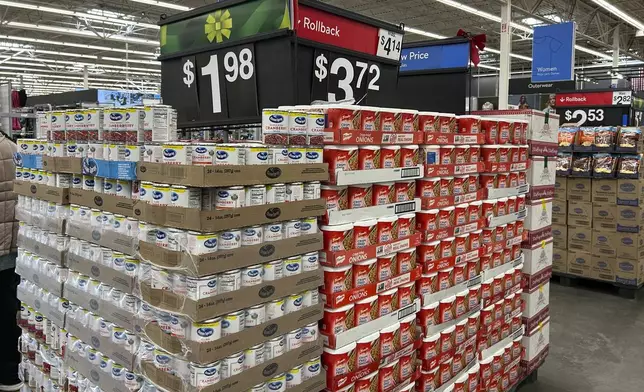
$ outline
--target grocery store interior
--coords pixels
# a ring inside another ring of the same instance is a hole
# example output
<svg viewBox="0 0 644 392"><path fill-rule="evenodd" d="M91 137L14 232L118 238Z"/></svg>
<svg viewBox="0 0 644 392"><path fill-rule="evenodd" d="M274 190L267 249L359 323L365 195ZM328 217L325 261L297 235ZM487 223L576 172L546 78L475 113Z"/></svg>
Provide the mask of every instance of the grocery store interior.
<svg viewBox="0 0 644 392"><path fill-rule="evenodd" d="M640 0L127 0L0 1L0 271L0 391L41 392L567 392L637 391L644 381L642 290L644 281L644 2Z"/></svg>

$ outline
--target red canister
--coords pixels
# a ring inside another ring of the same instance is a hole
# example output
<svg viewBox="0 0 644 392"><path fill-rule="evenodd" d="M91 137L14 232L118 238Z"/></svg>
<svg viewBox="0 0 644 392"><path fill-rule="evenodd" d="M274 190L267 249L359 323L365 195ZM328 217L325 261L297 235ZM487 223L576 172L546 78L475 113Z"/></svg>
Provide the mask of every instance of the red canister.
<svg viewBox="0 0 644 392"><path fill-rule="evenodd" d="M513 123L512 121L504 120L499 120L498 127L498 144L505 144L509 142L510 140L511 127L513 127Z"/></svg>
<svg viewBox="0 0 644 392"><path fill-rule="evenodd" d="M395 182L385 182L383 183L373 184L372 189L372 193L373 197L372 201L372 205L376 206L381 205L391 204L395 202Z"/></svg>
<svg viewBox="0 0 644 392"><path fill-rule="evenodd" d="M483 145L481 148L481 159L483 162L498 163L499 163L499 145Z"/></svg>
<svg viewBox="0 0 644 392"><path fill-rule="evenodd" d="M498 173L497 176L497 183L496 181L497 186L496 187L501 189L506 188L508 187L509 179L509 174L507 173Z"/></svg>
<svg viewBox="0 0 644 392"><path fill-rule="evenodd" d="M416 230L421 231L433 231L438 229L438 223L439 209L434 209L432 210L422 210L416 213Z"/></svg>
<svg viewBox="0 0 644 392"><path fill-rule="evenodd" d="M495 119L483 117L481 121L481 129L483 134L485 134L485 142L488 144L496 144L498 139L498 121Z"/></svg>
<svg viewBox="0 0 644 392"><path fill-rule="evenodd" d="M454 163L457 164L466 164L470 162L470 146L468 145L456 145L454 151Z"/></svg>
<svg viewBox="0 0 644 392"><path fill-rule="evenodd" d="M440 196L450 196L454 195L454 177L444 177L440 179Z"/></svg>
<svg viewBox="0 0 644 392"><path fill-rule="evenodd" d="M471 145L470 148L470 157L469 162L472 163L478 163L480 160L480 153L481 149L479 145Z"/></svg>
<svg viewBox="0 0 644 392"><path fill-rule="evenodd" d="M510 172L508 176L508 187L511 188L517 187L519 184L518 185L518 180L519 174L516 172Z"/></svg>
<svg viewBox="0 0 644 392"><path fill-rule="evenodd" d="M481 184L481 188L496 188L497 186L497 174L491 173L484 173L479 175L479 183Z"/></svg>
<svg viewBox="0 0 644 392"><path fill-rule="evenodd" d="M445 145L440 147L440 164L447 165L456 163L455 162L455 146L453 145Z"/></svg>
<svg viewBox="0 0 644 392"><path fill-rule="evenodd" d="M421 179L416 180L416 193L418 197L429 198L434 198L440 196L441 184L441 179L438 177L434 177L430 178L426 177Z"/></svg>
<svg viewBox="0 0 644 392"><path fill-rule="evenodd" d="M510 147L507 145L499 145L498 150L498 162L501 163L508 163L510 162L509 151Z"/></svg>

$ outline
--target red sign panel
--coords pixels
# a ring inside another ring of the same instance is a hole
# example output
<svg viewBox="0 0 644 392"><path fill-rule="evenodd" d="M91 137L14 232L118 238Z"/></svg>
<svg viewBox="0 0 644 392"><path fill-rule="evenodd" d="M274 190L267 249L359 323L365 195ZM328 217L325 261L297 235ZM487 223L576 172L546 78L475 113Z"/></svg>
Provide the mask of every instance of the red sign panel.
<svg viewBox="0 0 644 392"><path fill-rule="evenodd" d="M556 94L556 107L582 106L613 106L613 92L608 92L586 92L564 93L560 93Z"/></svg>
<svg viewBox="0 0 644 392"><path fill-rule="evenodd" d="M298 19L296 27L296 32L298 37L326 44L372 55L376 55L379 32L377 27L368 25L317 9L300 4L298 8Z"/></svg>

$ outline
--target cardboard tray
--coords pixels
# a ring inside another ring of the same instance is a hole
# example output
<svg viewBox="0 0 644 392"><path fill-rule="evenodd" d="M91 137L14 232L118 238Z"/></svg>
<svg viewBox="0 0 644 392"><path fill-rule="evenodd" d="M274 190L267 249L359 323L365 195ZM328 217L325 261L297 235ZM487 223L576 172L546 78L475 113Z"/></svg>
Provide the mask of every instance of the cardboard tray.
<svg viewBox="0 0 644 392"><path fill-rule="evenodd" d="M316 289L323 284L323 273L322 268L273 281L269 281L256 286L246 287L236 291L219 294L215 296L197 301L181 296L166 290L152 289L149 283L141 282L141 298L151 305L164 310L185 315L195 321L207 320L225 314L287 296L293 293L298 293L308 290Z"/></svg>
<svg viewBox="0 0 644 392"><path fill-rule="evenodd" d="M380 218L386 216L398 215L417 212L421 209L421 198L417 198L413 200L383 205L374 206L355 209L351 209L335 211L328 211L326 219L326 224L331 225L336 225L346 223L352 223L359 220L376 218ZM326 203L324 209L326 210Z"/></svg>
<svg viewBox="0 0 644 392"><path fill-rule="evenodd" d="M76 370L94 384L104 391L117 392L130 392L123 380L115 380L110 373L103 372L95 365L89 362L89 360L85 357L80 356L78 353L68 349L65 353L64 359L66 364Z"/></svg>
<svg viewBox="0 0 644 392"><path fill-rule="evenodd" d="M136 257L137 253L135 249L135 238L122 234L105 230L92 229L91 231L85 226L80 225L76 222L68 222L67 227L67 234L74 237L102 246L118 251L122 253Z"/></svg>
<svg viewBox="0 0 644 392"><path fill-rule="evenodd" d="M69 189L69 203L99 209L116 214L134 217L133 207L135 201L129 198L106 194L88 190L78 189Z"/></svg>
<svg viewBox="0 0 644 392"><path fill-rule="evenodd" d="M329 180L328 164L324 163L310 164L251 165L181 165L158 163L140 162L137 167L137 178L141 181L175 184L199 187L214 187L298 182L325 181Z"/></svg>
<svg viewBox="0 0 644 392"><path fill-rule="evenodd" d="M501 216L493 217L488 217L488 222L487 227L491 228L519 220L525 218L527 214L527 210L525 207L523 210Z"/></svg>
<svg viewBox="0 0 644 392"><path fill-rule="evenodd" d="M177 338L162 331L156 322L151 322L145 325L144 331L151 342L172 354L179 355L192 362L205 364L212 363L233 354L271 339L320 320L323 315L323 303L313 306L304 308L297 312L291 313L277 319L269 320L258 326L246 328L240 332L226 336L212 342L203 343Z"/></svg>
<svg viewBox="0 0 644 392"><path fill-rule="evenodd" d="M93 313L103 317L107 320L112 322L132 332L137 331L138 322L135 314L127 312L126 310L119 308L113 304L95 297L90 296L88 292L83 292L67 284L64 288L63 297Z"/></svg>
<svg viewBox="0 0 644 392"><path fill-rule="evenodd" d="M42 161L43 170L50 171L58 173L65 173L82 174L82 158L66 157L61 157L43 156Z"/></svg>
<svg viewBox="0 0 644 392"><path fill-rule="evenodd" d="M32 307L39 312L45 317L61 328L65 328L66 320L65 313L60 312L58 308L53 307L47 302L42 301L34 296L30 293L19 286L17 289L17 298L21 301Z"/></svg>
<svg viewBox="0 0 644 392"><path fill-rule="evenodd" d="M246 391L257 385L268 381L277 375L286 372L294 367L304 363L313 357L320 356L322 352L322 343L319 339L314 342L304 344L298 349L289 351L280 356L232 377L225 379L214 385L199 389L191 386L178 377L158 370L151 361L141 362L142 374L154 384L169 392L203 392ZM318 392L324 389L326 385L326 375L322 369L319 375L310 379L293 388L289 388L289 392ZM129 392L127 391L116 391L120 392Z"/></svg>
<svg viewBox="0 0 644 392"><path fill-rule="evenodd" d="M139 254L141 258L155 265L165 268L180 268L195 276L204 276L276 260L319 250L323 248L323 239L322 232L273 242L266 242L257 245L247 246L229 250L220 250L216 252L200 255L191 255L184 251L175 251L159 247L151 243L139 241Z"/></svg>
<svg viewBox="0 0 644 392"><path fill-rule="evenodd" d="M56 219L45 216L38 214L32 214L32 211L26 211L20 208L16 208L15 213L15 219L26 223L30 225L34 226L59 234L65 234L66 222L68 221L65 219Z"/></svg>
<svg viewBox="0 0 644 392"><path fill-rule="evenodd" d="M20 234L17 239L17 243L18 247L25 249L29 251L47 259L47 260L60 266L64 266L67 254L67 250L60 251L47 245L43 244L27 238Z"/></svg>
<svg viewBox="0 0 644 392"><path fill-rule="evenodd" d="M91 277L91 278L110 285L115 288L129 294L135 293L135 278L130 276L125 273L94 262L72 253L67 253L67 266L71 269L82 273Z"/></svg>
<svg viewBox="0 0 644 392"><path fill-rule="evenodd" d="M111 341L111 337L104 337L70 317L67 319L66 328L67 332L78 338L82 341L90 345L111 359L129 369L134 369L135 363L136 355L128 351L125 346L116 344Z"/></svg>
<svg viewBox="0 0 644 392"><path fill-rule="evenodd" d="M48 291L58 297L62 297L63 291L63 283L50 278L43 274L35 270L28 268L20 263L16 263L15 273L28 280L34 283L38 286Z"/></svg>
<svg viewBox="0 0 644 392"><path fill-rule="evenodd" d="M13 191L17 194L40 199L61 204L69 204L69 188L63 188L23 181L14 181Z"/></svg>
<svg viewBox="0 0 644 392"><path fill-rule="evenodd" d="M174 227L203 232L213 232L261 224L266 224L278 221L284 221L324 215L326 211L326 199L320 199L296 201L296 202L270 204L246 207L229 210L204 211L197 209L167 206L157 206L141 201L137 201L134 206L134 214L136 218L151 223L169 227Z"/></svg>
<svg viewBox="0 0 644 392"><path fill-rule="evenodd" d="M348 171L342 170L338 170L335 174L335 185L342 186L348 185L365 184L402 181L417 179L422 178L424 174L424 166L422 165L402 168L388 168L365 170L352 170Z"/></svg>
<svg viewBox="0 0 644 392"><path fill-rule="evenodd" d="M381 243L361 248L342 251L329 251L327 250L320 252L320 264L327 266L336 267L375 258L400 251L405 249L417 247L420 243L421 234L417 232L409 236L388 242Z"/></svg>

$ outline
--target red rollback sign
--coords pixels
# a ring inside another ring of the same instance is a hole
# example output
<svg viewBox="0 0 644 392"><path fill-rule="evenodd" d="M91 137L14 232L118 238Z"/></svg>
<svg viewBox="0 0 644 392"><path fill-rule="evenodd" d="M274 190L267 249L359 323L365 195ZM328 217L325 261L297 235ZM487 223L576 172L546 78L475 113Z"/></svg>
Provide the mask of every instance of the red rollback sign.
<svg viewBox="0 0 644 392"><path fill-rule="evenodd" d="M372 55L376 55L379 32L377 27L372 26L337 15L333 14L314 8L300 4L298 8L296 29L296 33L298 37L326 44Z"/></svg>
<svg viewBox="0 0 644 392"><path fill-rule="evenodd" d="M582 92L577 92L575 93L560 93L556 94L556 103L557 107L582 106L613 106L613 92L590 92L586 93Z"/></svg>

